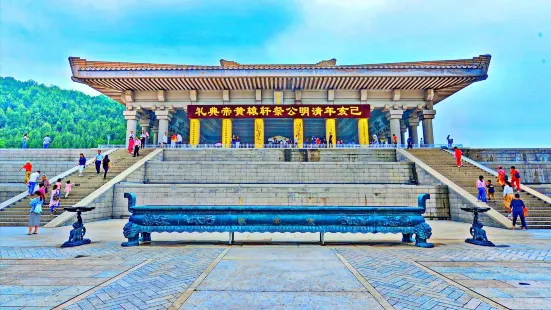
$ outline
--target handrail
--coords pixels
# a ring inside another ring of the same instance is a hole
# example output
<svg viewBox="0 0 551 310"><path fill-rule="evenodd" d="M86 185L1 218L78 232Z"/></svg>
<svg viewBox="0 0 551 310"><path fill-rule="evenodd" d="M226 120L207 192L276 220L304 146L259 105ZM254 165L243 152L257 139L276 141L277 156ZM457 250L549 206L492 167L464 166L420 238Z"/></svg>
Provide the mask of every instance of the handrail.
<svg viewBox="0 0 551 310"><path fill-rule="evenodd" d="M302 148L290 143L284 144L274 144L270 143L263 145L263 148L270 149L358 149L362 148L379 149L406 149L408 145L404 144L395 145L393 144L366 144L362 145L354 143L335 144L331 146L324 144L310 144L304 143ZM220 143L213 143L209 144L199 144L195 145L187 144L170 144L164 145L146 144L145 148L181 149L203 149L207 148L218 149L252 149L256 148L255 143L240 143L239 148L234 144L224 146ZM424 145L414 144L413 148L433 149L435 148L440 149L444 147L448 147L447 144L422 144ZM110 149L111 148L126 148L126 145L98 145L98 148ZM463 147L461 144L454 144L454 146Z"/></svg>

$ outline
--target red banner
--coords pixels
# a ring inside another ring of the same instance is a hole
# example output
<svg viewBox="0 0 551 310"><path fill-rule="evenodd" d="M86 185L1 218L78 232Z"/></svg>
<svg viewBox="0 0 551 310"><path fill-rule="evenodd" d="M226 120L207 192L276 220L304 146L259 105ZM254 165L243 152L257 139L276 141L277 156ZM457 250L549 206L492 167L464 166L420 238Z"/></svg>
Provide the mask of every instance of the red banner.
<svg viewBox="0 0 551 310"><path fill-rule="evenodd" d="M346 104L344 105L192 105L188 106L188 117L191 118L283 118L370 118L370 105L354 105Z"/></svg>

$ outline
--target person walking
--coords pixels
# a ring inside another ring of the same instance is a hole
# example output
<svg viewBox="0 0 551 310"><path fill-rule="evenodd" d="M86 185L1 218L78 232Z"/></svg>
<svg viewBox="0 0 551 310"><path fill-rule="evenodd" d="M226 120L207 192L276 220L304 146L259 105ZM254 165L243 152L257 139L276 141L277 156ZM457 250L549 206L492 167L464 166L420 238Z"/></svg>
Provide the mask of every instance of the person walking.
<svg viewBox="0 0 551 310"><path fill-rule="evenodd" d="M526 207L524 203L520 198L520 193L516 193L511 203L511 204L513 220L513 230L515 230L516 222L518 217L520 217L522 225L521 229L523 230L527 230L526 220L525 219L525 215Z"/></svg>
<svg viewBox="0 0 551 310"><path fill-rule="evenodd" d="M514 196L513 190L509 181L505 181L505 185L503 191L503 198L505 210L506 208L508 212L511 213L511 202Z"/></svg>
<svg viewBox="0 0 551 310"><path fill-rule="evenodd" d="M168 137L167 132L165 132L162 138L162 147L166 147L168 143Z"/></svg>
<svg viewBox="0 0 551 310"><path fill-rule="evenodd" d="M25 175L24 184L28 184L29 179L32 172L32 169L33 167L30 161L28 161L18 170L20 171L23 169L25 169Z"/></svg>
<svg viewBox="0 0 551 310"><path fill-rule="evenodd" d="M145 130L142 129L140 137L141 144L141 148L144 148L146 143L146 135Z"/></svg>
<svg viewBox="0 0 551 310"><path fill-rule="evenodd" d="M31 208L30 211L29 220L28 227L29 225L28 235L34 234L38 234L38 228L40 225L40 216L42 212L42 207L45 200L44 196L38 191L37 190L34 194L35 198L31 200L29 204ZM32 231L34 227L34 232L32 232Z"/></svg>
<svg viewBox="0 0 551 310"><path fill-rule="evenodd" d="M83 171L85 167L86 163L86 159L83 153L80 153L78 162L77 166L78 166L79 175L80 177L83 176Z"/></svg>
<svg viewBox="0 0 551 310"><path fill-rule="evenodd" d="M424 146L424 142L423 138L420 138L420 147L423 147Z"/></svg>
<svg viewBox="0 0 551 310"><path fill-rule="evenodd" d="M101 150L99 150L98 149L97 154L95 157L95 166L97 174L98 175L100 174L100 170L102 162L103 158L104 160L104 156L105 155L101 154Z"/></svg>
<svg viewBox="0 0 551 310"><path fill-rule="evenodd" d="M333 146L333 134L331 133L329 134L328 147L332 148Z"/></svg>
<svg viewBox="0 0 551 310"><path fill-rule="evenodd" d="M49 190L50 183L46 176L47 175L42 175L41 180L41 184L44 184L44 187L45 193L43 194L47 194Z"/></svg>
<svg viewBox="0 0 551 310"><path fill-rule="evenodd" d="M45 149L49 148L49 147L51 143L51 138L48 136L50 135L46 135L44 139L43 140L43 148Z"/></svg>
<svg viewBox="0 0 551 310"><path fill-rule="evenodd" d="M110 167L110 160L107 154L103 159L103 163L102 161L104 172L104 179L106 179L106 177L108 170Z"/></svg>
<svg viewBox="0 0 551 310"><path fill-rule="evenodd" d="M455 147L454 148L454 157L456 161L457 166L459 169L462 165L462 152L459 148Z"/></svg>
<svg viewBox="0 0 551 310"><path fill-rule="evenodd" d="M52 193L51 193L49 205L50 215L54 215L60 203L61 191L57 184L54 184L52 189Z"/></svg>
<svg viewBox="0 0 551 310"><path fill-rule="evenodd" d="M494 203L496 203L495 193L495 189L493 184L492 184L491 180L488 180L486 185L487 191L488 201L493 200Z"/></svg>
<svg viewBox="0 0 551 310"><path fill-rule="evenodd" d="M498 172L498 184L503 187L505 184L506 178L507 180L506 172L501 165L499 165L497 166Z"/></svg>
<svg viewBox="0 0 551 310"><path fill-rule="evenodd" d="M67 198L70 193L72 189L72 185L70 180L67 180L66 184L65 185L65 196L63 197Z"/></svg>
<svg viewBox="0 0 551 310"><path fill-rule="evenodd" d="M135 140L133 134L131 134L128 141L128 151L129 155L132 155L134 150L135 142Z"/></svg>
<svg viewBox="0 0 551 310"><path fill-rule="evenodd" d="M476 182L476 186L478 191L477 201L487 202L486 201L486 185L484 181L484 176L483 178L482 174Z"/></svg>
<svg viewBox="0 0 551 310"><path fill-rule="evenodd" d="M176 143L178 148L181 148L183 143L183 138L179 132L176 137Z"/></svg>
<svg viewBox="0 0 551 310"><path fill-rule="evenodd" d="M28 185L28 189L29 197L31 194L32 196L35 191L35 187L36 183L40 176L40 171L38 170L30 175L29 178Z"/></svg>
<svg viewBox="0 0 551 310"><path fill-rule="evenodd" d="M451 136L449 134L446 139L448 144L448 148L452 148L453 144L453 139L449 137Z"/></svg>
<svg viewBox="0 0 551 310"><path fill-rule="evenodd" d="M135 141L134 148L133 157L140 156L139 154L139 150L141 145L141 141L140 140L136 138Z"/></svg>
<svg viewBox="0 0 551 310"><path fill-rule="evenodd" d="M413 147L413 141L412 137L408 137L407 142L407 147L408 149L412 149Z"/></svg>
<svg viewBox="0 0 551 310"><path fill-rule="evenodd" d="M177 138L176 134L172 134L171 138L170 145L171 148L175 148L177 140Z"/></svg>
<svg viewBox="0 0 551 310"><path fill-rule="evenodd" d="M394 134L392 136L393 145L394 143L395 147L396 148L397 148L398 142L397 136Z"/></svg>
<svg viewBox="0 0 551 310"><path fill-rule="evenodd" d="M520 182L520 172L517 170L516 170L515 166L511 166L511 167L510 173L511 183L515 189L519 192L521 191Z"/></svg>
<svg viewBox="0 0 551 310"><path fill-rule="evenodd" d="M25 133L22 139L22 148L25 149L27 148L27 143L29 139L27 132L26 135Z"/></svg>

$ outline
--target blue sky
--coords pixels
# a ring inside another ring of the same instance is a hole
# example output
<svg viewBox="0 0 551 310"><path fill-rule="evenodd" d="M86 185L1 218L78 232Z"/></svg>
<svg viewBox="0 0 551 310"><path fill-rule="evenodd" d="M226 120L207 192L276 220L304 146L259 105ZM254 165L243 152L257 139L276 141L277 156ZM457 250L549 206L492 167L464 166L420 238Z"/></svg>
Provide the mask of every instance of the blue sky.
<svg viewBox="0 0 551 310"><path fill-rule="evenodd" d="M93 90L72 82L67 57L77 56L93 60L100 60L215 65L222 58L245 63L314 63L324 59L336 58L339 64L348 64L467 58L483 54L492 54L488 80L474 84L435 106L435 138L437 143L444 143L447 133L452 134L456 142L475 147L551 147L551 0L510 1L506 0L417 1L387 0L220 1L150 0L56 0L46 1L18 0L0 0L0 75L24 80L31 79L39 82L96 94Z"/></svg>

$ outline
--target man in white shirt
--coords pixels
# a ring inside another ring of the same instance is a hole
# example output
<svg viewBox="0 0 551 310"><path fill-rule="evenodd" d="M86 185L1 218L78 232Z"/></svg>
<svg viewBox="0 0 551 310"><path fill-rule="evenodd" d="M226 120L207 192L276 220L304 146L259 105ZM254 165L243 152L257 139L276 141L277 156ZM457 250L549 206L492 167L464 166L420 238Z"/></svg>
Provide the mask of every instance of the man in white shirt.
<svg viewBox="0 0 551 310"><path fill-rule="evenodd" d="M183 142L183 138L182 137L178 132L177 137L177 144L178 146L176 147L180 148Z"/></svg>
<svg viewBox="0 0 551 310"><path fill-rule="evenodd" d="M95 168L96 166L97 175L100 175L100 169L104 156L105 155L101 154L101 150L99 150L98 149L97 154L95 157Z"/></svg>
<svg viewBox="0 0 551 310"><path fill-rule="evenodd" d="M29 195L33 195L34 193L35 186L37 181L40 176L40 171L38 170L30 175L28 184L29 194Z"/></svg>
<svg viewBox="0 0 551 310"><path fill-rule="evenodd" d="M168 144L168 140L167 133L165 132L162 138L162 145L160 146L164 147Z"/></svg>
<svg viewBox="0 0 551 310"><path fill-rule="evenodd" d="M43 139L43 148L49 148L51 141L51 137L50 139L49 135L45 135L47 136Z"/></svg>

